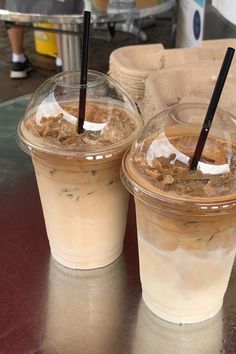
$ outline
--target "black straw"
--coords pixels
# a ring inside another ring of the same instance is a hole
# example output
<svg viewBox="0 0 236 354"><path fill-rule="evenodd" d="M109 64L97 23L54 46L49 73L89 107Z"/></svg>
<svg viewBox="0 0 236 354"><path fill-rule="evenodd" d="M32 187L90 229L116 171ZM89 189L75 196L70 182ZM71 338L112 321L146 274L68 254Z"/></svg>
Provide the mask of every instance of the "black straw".
<svg viewBox="0 0 236 354"><path fill-rule="evenodd" d="M80 134L84 132L83 126L85 117L86 105L86 91L88 67L88 50L89 46L90 28L90 21L91 15L90 11L84 11L83 22L83 33L82 54L81 72L80 83L80 88L79 107L78 128L78 133Z"/></svg>
<svg viewBox="0 0 236 354"><path fill-rule="evenodd" d="M235 49L228 47L221 67L217 80L208 108L203 124L198 140L191 162L189 170L190 172L196 170L197 166L202 154L206 141L213 119L220 97L225 83L230 66L234 55Z"/></svg>

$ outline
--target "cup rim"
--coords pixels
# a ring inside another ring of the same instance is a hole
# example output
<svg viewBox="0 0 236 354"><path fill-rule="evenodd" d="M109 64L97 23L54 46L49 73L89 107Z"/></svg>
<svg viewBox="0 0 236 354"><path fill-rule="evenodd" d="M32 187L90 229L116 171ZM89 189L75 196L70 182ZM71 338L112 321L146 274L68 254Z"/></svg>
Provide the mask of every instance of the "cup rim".
<svg viewBox="0 0 236 354"><path fill-rule="evenodd" d="M105 160L109 160L118 158L129 148L133 141L139 134L143 124L142 123L141 117L138 118L141 118L136 120L137 126L130 136L123 140L112 145L103 147L98 147L95 152L94 147L85 146L84 149L74 150L61 150L63 149L54 150L49 147L39 146L41 145L36 145L30 142L25 138L21 127L23 123L23 118L19 123L17 127L17 135L16 139L19 146L23 151L30 155L35 152L37 152L48 155L55 158L56 156L68 158L76 158L81 159L88 162L101 162ZM138 117L138 113L136 116Z"/></svg>
<svg viewBox="0 0 236 354"><path fill-rule="evenodd" d="M209 197L198 197L176 196L172 194L167 194L163 193L157 189L154 191L143 186L139 178L135 178L135 180L131 177L127 163L132 147L130 147L123 156L121 172L121 178L124 185L133 196L143 202L153 207L159 208L175 214L185 212L189 213L194 211L198 216L198 214L207 216L211 215L216 215L220 212L222 214L236 213L236 194L232 195ZM149 122L150 122L156 118L160 118L168 112L172 112L181 108L180 106L185 107L189 106L192 107L197 107L208 108L207 104L196 102L187 102L189 103L178 104L162 111L155 115ZM220 114L225 113L227 116L235 118L235 116L221 108L216 109ZM142 138L142 134L138 137L138 141Z"/></svg>
<svg viewBox="0 0 236 354"><path fill-rule="evenodd" d="M53 157L58 156L63 157L69 157L82 159L88 162L101 161L108 159L113 159L120 158L121 154L123 154L132 143L134 139L138 136L143 126L143 119L139 113L134 101L130 97L130 96L119 82L108 75L95 70L89 70L87 75L94 75L96 80L87 86L89 88L97 87L107 81L107 80L112 83L122 91L125 91L126 96L130 99L130 111L126 109L117 103L116 106L130 115L133 119L136 125L135 129L130 136L111 145L98 147L90 146L86 146L76 149L68 149L64 150L61 148L56 148L49 146L44 147L42 143L30 141L24 132L24 128L25 114L19 122L17 128L17 143L22 150L30 155L35 151L36 152L44 153ZM61 79L69 75L73 76L78 75L78 79L80 76L80 71L68 71L66 72L60 73L54 76L55 83L60 82L61 84ZM68 85L68 87L76 88L78 91L79 83L75 85ZM102 99L93 101L101 104L105 102ZM49 78L48 81L54 78ZM42 87L40 86L38 90ZM30 101L28 106L30 106Z"/></svg>
<svg viewBox="0 0 236 354"><path fill-rule="evenodd" d="M142 202L154 208L160 209L164 212L175 214L182 214L186 212L188 214L194 211L194 215L200 215L204 216L214 215L225 214L236 213L236 198L232 196L228 196L224 201L220 201L219 197L209 198L196 198L192 200L185 198L170 196L172 195L167 196L163 194L159 193L154 193L132 179L129 174L126 167L126 161L130 152L130 148L125 153L122 160L121 175L121 179L123 184L131 194Z"/></svg>

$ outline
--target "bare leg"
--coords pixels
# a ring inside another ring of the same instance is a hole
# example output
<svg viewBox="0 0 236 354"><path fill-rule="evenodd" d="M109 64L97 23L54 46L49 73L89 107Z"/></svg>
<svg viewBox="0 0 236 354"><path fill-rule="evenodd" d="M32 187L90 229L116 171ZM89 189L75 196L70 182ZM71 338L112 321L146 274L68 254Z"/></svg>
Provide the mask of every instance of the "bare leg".
<svg viewBox="0 0 236 354"><path fill-rule="evenodd" d="M61 34L59 33L56 34L57 51L56 66L57 68L61 68L62 66L62 58L61 41ZM61 28L60 25L56 24L54 24L54 28L56 29L60 29Z"/></svg>
<svg viewBox="0 0 236 354"><path fill-rule="evenodd" d="M28 74L32 69L31 63L27 59L24 54L24 28L20 27L12 27L7 30L9 37L10 41L12 50L12 66L10 74L10 78L13 79L21 79L26 78Z"/></svg>
<svg viewBox="0 0 236 354"><path fill-rule="evenodd" d="M13 27L9 29L8 28L8 33L12 49L12 52L16 54L20 54L24 52L23 46L24 36L24 28L20 27Z"/></svg>
<svg viewBox="0 0 236 354"><path fill-rule="evenodd" d="M57 48L58 54L56 55L60 58L62 58L61 43L61 34L56 34Z"/></svg>

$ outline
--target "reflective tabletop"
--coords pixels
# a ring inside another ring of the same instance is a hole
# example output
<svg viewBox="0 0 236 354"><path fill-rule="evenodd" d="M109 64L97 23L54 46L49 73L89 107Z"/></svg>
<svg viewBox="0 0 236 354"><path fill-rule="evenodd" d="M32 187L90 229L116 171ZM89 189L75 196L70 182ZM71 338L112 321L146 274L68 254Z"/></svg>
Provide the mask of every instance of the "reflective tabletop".
<svg viewBox="0 0 236 354"><path fill-rule="evenodd" d="M15 138L16 125L23 114L29 95L0 104L0 233L1 237L0 258L0 306L1 310L0 323L0 354L112 354L205 354L236 353L236 263L234 266L222 311L212 319L195 325L179 326L160 320L149 311L141 299L134 207L132 199L130 203L124 251L121 257L111 265L101 269L87 271L71 270L60 265L51 259L36 183L30 158L18 148Z"/></svg>

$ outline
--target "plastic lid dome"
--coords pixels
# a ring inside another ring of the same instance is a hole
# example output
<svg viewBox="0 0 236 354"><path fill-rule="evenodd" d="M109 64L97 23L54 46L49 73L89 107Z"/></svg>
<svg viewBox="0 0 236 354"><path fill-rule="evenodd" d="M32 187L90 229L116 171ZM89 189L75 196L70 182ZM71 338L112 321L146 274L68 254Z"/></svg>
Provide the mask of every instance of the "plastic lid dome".
<svg viewBox="0 0 236 354"><path fill-rule="evenodd" d="M202 210L225 208L231 208L236 206L236 118L228 113L220 110L216 112L197 171L189 173L189 167L206 112L207 105L196 103L180 104L158 115L149 121L139 138L133 145L131 150L125 157L123 165L123 181L130 191L137 197L141 196L152 204L158 202L169 203L170 207L174 204L180 204L186 208L193 203Z"/></svg>
<svg viewBox="0 0 236 354"><path fill-rule="evenodd" d="M89 160L95 159L114 158L118 151L123 151L129 147L140 131L142 127L142 120L138 113L135 105L121 85L107 75L94 71L89 71L88 76L86 109L83 134L77 134L79 104L80 72L67 72L56 75L43 83L33 95L27 108L24 117L19 124L18 129L18 135L19 143L23 150L31 154L34 152L40 152L59 155L72 156Z"/></svg>

